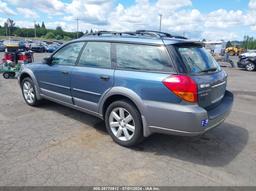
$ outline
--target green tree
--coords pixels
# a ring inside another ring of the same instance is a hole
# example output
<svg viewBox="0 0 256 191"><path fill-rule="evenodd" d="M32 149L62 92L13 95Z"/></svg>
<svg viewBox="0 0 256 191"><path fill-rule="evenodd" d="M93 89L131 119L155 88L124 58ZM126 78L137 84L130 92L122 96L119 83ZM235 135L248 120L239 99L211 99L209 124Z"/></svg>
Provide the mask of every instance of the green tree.
<svg viewBox="0 0 256 191"><path fill-rule="evenodd" d="M37 36L40 37L41 37L47 34L47 30L45 28L39 27L41 28L37 28Z"/></svg>
<svg viewBox="0 0 256 191"><path fill-rule="evenodd" d="M54 39L55 37L54 33L52 32L48 32L45 36L46 39Z"/></svg>
<svg viewBox="0 0 256 191"><path fill-rule="evenodd" d="M62 39L62 36L61 35L57 35L55 38L55 39L60 40Z"/></svg>
<svg viewBox="0 0 256 191"><path fill-rule="evenodd" d="M252 37L248 36L244 36L244 39L242 43L242 47L246 49L256 49L256 39Z"/></svg>
<svg viewBox="0 0 256 191"><path fill-rule="evenodd" d="M56 31L63 31L61 26L57 26L56 29Z"/></svg>
<svg viewBox="0 0 256 191"><path fill-rule="evenodd" d="M63 40L66 41L71 41L69 40L73 39L68 36L64 36Z"/></svg>
<svg viewBox="0 0 256 191"><path fill-rule="evenodd" d="M9 34L21 37L34 37L35 33L35 27L36 29L37 37L45 37L51 39L55 39L53 38L58 37L59 39L63 39L65 38L67 40L75 39L77 37L77 33L75 32L70 32L64 31L61 27L61 26L56 27L56 29L46 29L45 24L43 21L41 25L37 23L36 22L33 28L22 28L15 26L15 22L11 19L9 17L2 27L0 27L0 36L8 36ZM83 32L79 32L78 35L79 38L85 34ZM88 29L87 32L89 32ZM93 32L92 29L91 32Z"/></svg>
<svg viewBox="0 0 256 191"><path fill-rule="evenodd" d="M15 27L15 23L12 19L8 18L6 22L4 23L5 27L7 27L8 30L6 31L8 32L9 29L9 35L12 35Z"/></svg>
<svg viewBox="0 0 256 191"><path fill-rule="evenodd" d="M41 28L46 29L45 23L43 21L41 27Z"/></svg>
<svg viewBox="0 0 256 191"><path fill-rule="evenodd" d="M232 47L233 46L231 42L229 40L226 45L226 48Z"/></svg>

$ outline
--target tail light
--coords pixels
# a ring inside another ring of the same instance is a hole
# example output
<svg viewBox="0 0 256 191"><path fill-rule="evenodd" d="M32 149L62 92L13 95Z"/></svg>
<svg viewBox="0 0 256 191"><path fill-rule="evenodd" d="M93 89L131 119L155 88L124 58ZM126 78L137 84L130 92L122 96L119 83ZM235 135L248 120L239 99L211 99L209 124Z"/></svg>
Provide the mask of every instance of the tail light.
<svg viewBox="0 0 256 191"><path fill-rule="evenodd" d="M197 85L189 76L183 75L172 75L163 80L163 84L176 95L182 99L189 102L194 103L196 103L198 99L197 96Z"/></svg>
<svg viewBox="0 0 256 191"><path fill-rule="evenodd" d="M8 53L5 53L4 58L5 61L13 61L13 55Z"/></svg>
<svg viewBox="0 0 256 191"><path fill-rule="evenodd" d="M23 62L27 61L28 58L26 54L20 54L18 57L18 61L23 61Z"/></svg>

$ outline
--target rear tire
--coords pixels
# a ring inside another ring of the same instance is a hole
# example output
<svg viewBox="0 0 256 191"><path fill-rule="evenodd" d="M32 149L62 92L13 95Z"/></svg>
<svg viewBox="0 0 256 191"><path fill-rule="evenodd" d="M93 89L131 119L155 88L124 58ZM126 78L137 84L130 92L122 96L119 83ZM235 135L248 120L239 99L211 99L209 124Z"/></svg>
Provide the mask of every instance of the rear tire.
<svg viewBox="0 0 256 191"><path fill-rule="evenodd" d="M127 100L118 100L120 101L116 101L109 105L105 114L105 122L107 130L110 135L115 142L122 146L126 147L130 147L135 145L139 143L143 140L143 132L141 116L139 112L133 103Z"/></svg>
<svg viewBox="0 0 256 191"><path fill-rule="evenodd" d="M39 101L36 95L35 86L31 78L28 77L23 79L21 84L22 92L23 97L26 103L30 106L35 106L39 105L40 101L40 99Z"/></svg>

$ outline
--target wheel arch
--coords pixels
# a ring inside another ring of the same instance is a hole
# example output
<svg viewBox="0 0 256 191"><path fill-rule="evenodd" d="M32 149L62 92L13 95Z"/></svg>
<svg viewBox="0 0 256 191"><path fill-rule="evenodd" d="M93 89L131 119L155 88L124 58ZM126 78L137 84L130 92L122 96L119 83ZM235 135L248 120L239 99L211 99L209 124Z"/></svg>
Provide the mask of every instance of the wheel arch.
<svg viewBox="0 0 256 191"><path fill-rule="evenodd" d="M27 73L25 72L21 74L19 78L19 83L20 87L22 84L21 84L24 79L27 78L27 77L32 79L32 77Z"/></svg>
<svg viewBox="0 0 256 191"><path fill-rule="evenodd" d="M145 105L144 105L142 100L139 96L138 94L137 94L133 91L129 89L121 87L114 87L107 93L106 93L100 101L99 112L103 117L104 120L106 110L109 105L115 101L125 99L131 102L138 110L141 116L143 128L143 133L144 137L148 137L151 133L149 131L149 127L148 129L146 119L144 115Z"/></svg>
<svg viewBox="0 0 256 191"><path fill-rule="evenodd" d="M22 84L21 84L23 80L27 77L31 78L34 84L36 92L36 95L39 101L41 99L39 87L38 83L35 76L31 70L27 69L26 69L24 70L23 70L21 74L20 74L18 78L19 83L20 87Z"/></svg>

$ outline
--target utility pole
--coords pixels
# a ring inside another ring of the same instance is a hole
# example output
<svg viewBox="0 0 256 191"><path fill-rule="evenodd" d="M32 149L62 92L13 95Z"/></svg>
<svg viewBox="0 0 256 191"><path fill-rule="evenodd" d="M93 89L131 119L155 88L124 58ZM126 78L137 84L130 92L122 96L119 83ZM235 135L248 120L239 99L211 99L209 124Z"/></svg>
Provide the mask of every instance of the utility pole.
<svg viewBox="0 0 256 191"><path fill-rule="evenodd" d="M77 24L77 39L78 37L79 25L79 19L78 16L76 20Z"/></svg>
<svg viewBox="0 0 256 191"><path fill-rule="evenodd" d="M11 23L9 19L8 18L7 25L7 30L9 33L9 44L10 42L10 35L11 35L10 31L11 27Z"/></svg>
<svg viewBox="0 0 256 191"><path fill-rule="evenodd" d="M5 29L6 27L6 36L8 36L8 25L7 23Z"/></svg>
<svg viewBox="0 0 256 191"><path fill-rule="evenodd" d="M35 39L37 35L36 32L36 21L34 19L34 33Z"/></svg>
<svg viewBox="0 0 256 191"><path fill-rule="evenodd" d="M160 21L159 30L161 33L162 27L162 14L159 14L160 18Z"/></svg>
<svg viewBox="0 0 256 191"><path fill-rule="evenodd" d="M9 28L9 44L11 40L11 25Z"/></svg>

